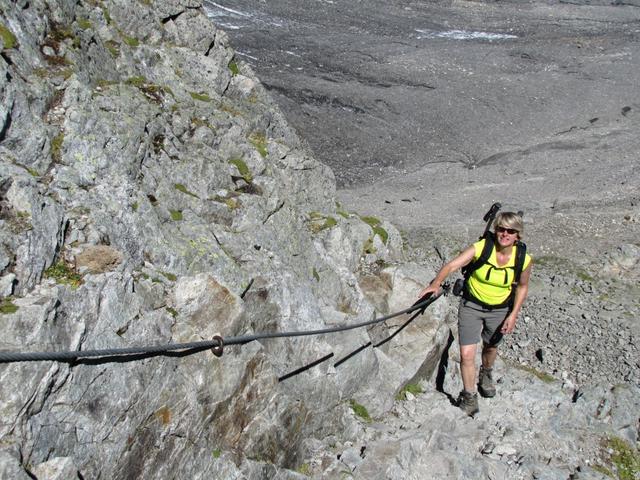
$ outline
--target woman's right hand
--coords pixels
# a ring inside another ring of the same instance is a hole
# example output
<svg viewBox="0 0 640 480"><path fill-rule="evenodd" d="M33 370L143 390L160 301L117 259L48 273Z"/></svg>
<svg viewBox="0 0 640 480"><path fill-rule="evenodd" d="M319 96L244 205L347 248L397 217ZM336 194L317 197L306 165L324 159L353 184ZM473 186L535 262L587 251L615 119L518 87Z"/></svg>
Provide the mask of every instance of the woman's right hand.
<svg viewBox="0 0 640 480"><path fill-rule="evenodd" d="M426 294L431 293L435 296L439 294L441 289L440 284L444 282L449 274L461 268L471 262L474 257L475 249L473 245L468 247L459 255L450 262L444 265L430 284L421 290L419 294L419 298L423 298Z"/></svg>
<svg viewBox="0 0 640 480"><path fill-rule="evenodd" d="M432 283L427 286L421 290L418 296L418 299L422 298L429 293L430 293L435 296L440 292L440 285L435 285Z"/></svg>

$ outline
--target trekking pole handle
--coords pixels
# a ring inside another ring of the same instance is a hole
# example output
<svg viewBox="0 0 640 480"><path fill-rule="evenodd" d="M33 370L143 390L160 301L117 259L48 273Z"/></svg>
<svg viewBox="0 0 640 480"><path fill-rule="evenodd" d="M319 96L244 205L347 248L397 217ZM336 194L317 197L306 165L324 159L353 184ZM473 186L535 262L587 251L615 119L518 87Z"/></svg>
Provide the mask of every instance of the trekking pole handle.
<svg viewBox="0 0 640 480"><path fill-rule="evenodd" d="M495 202L490 208L484 216L483 219L486 223L485 229L483 235L479 238L483 238L487 234L490 229L491 224L493 221L497 213L501 209L501 205L499 202Z"/></svg>
<svg viewBox="0 0 640 480"><path fill-rule="evenodd" d="M495 202L490 208L484 216L483 219L485 222L493 219L502 206L499 202Z"/></svg>

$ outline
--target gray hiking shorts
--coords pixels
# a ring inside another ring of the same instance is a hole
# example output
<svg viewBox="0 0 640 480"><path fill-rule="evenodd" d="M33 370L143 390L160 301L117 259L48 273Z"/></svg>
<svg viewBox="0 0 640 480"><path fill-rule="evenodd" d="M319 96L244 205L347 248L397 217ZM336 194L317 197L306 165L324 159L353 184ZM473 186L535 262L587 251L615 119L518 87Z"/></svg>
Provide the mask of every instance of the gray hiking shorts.
<svg viewBox="0 0 640 480"><path fill-rule="evenodd" d="M488 309L465 299L461 299L458 314L458 321L459 341L460 345L468 345L477 344L482 337L483 342L491 346L497 346L503 336L499 329L509 312L509 307L494 309Z"/></svg>

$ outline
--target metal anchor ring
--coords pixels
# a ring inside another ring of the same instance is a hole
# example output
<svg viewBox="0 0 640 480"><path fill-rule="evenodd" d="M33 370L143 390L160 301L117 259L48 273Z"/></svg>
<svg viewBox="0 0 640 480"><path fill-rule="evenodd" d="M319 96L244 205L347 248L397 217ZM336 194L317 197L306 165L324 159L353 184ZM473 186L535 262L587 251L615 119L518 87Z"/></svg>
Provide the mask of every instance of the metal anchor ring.
<svg viewBox="0 0 640 480"><path fill-rule="evenodd" d="M218 335L216 335L211 339L219 344L212 347L211 346L211 351L216 357L220 357L224 354L223 353L224 342L222 337Z"/></svg>

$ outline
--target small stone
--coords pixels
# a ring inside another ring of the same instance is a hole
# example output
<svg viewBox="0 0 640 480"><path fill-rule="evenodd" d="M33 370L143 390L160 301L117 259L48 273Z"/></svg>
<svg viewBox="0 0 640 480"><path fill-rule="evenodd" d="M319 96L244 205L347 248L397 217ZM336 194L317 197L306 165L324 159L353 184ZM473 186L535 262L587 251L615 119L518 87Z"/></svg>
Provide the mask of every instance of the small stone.
<svg viewBox="0 0 640 480"><path fill-rule="evenodd" d="M16 282L16 275L12 273L7 274L7 275L0 277L0 297L7 297L13 295L14 286Z"/></svg>
<svg viewBox="0 0 640 480"><path fill-rule="evenodd" d="M491 452L501 456L517 455L517 451L516 449L513 445L504 443L506 444L501 444L496 446L493 451L494 452Z"/></svg>

